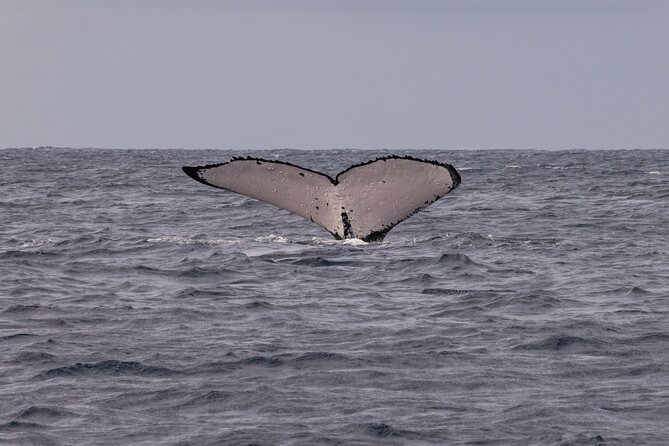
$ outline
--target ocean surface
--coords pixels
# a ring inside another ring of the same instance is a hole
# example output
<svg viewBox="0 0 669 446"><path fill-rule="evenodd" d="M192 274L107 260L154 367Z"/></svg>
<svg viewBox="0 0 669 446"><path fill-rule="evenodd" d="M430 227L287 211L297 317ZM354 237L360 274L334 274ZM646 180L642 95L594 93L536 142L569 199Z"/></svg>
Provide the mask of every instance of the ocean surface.
<svg viewBox="0 0 669 446"><path fill-rule="evenodd" d="M0 150L0 445L406 445L669 445L669 151L419 151L397 152L453 164L463 177L459 188L390 231L383 244L337 241L317 225L263 203L192 181L180 166L214 163L246 155L283 160L334 175L350 165L391 153L382 151L317 151L117 150L40 148Z"/></svg>

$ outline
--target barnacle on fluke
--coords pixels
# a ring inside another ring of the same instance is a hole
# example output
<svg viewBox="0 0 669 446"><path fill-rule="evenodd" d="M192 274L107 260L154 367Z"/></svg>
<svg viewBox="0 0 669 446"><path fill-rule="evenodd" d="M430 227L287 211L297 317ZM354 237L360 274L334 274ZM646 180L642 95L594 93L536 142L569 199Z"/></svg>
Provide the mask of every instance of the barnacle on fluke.
<svg viewBox="0 0 669 446"><path fill-rule="evenodd" d="M419 159L408 156L387 156L352 166L341 172L334 178L322 173L286 162L247 157L236 157L226 163L183 167L183 171L192 178L204 184L236 192L271 204L299 215L323 227L337 239L356 238L366 241L381 241L391 228L431 204L457 187L462 179L453 166L436 161ZM327 202L325 209L317 204L323 201Z"/></svg>

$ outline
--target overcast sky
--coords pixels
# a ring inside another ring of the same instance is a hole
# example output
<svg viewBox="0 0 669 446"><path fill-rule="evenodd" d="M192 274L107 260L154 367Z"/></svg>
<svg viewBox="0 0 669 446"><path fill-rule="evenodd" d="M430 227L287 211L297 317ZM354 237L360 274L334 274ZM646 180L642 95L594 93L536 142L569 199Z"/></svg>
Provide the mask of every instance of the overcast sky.
<svg viewBox="0 0 669 446"><path fill-rule="evenodd" d="M346 0L226 1L120 0L54 1L0 0L0 147L52 146L123 148L304 148L446 149L467 148L669 148L669 0L532 0L352 1Z"/></svg>

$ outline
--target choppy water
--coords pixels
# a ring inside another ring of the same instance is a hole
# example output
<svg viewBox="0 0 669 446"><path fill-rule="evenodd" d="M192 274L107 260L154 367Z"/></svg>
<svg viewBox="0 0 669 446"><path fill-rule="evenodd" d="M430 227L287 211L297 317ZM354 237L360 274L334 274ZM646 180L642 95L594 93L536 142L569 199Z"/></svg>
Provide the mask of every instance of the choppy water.
<svg viewBox="0 0 669 446"><path fill-rule="evenodd" d="M260 152L27 149L0 152L0 443L45 445L376 444L663 445L669 435L669 151L584 151L562 152L490 151L409 152L456 165L463 179L460 188L392 230L384 243L366 245L335 241L320 227L268 205L193 182L179 167L225 161L234 155L256 155ZM326 152L277 151L260 153L330 173L387 152L344 151Z"/></svg>

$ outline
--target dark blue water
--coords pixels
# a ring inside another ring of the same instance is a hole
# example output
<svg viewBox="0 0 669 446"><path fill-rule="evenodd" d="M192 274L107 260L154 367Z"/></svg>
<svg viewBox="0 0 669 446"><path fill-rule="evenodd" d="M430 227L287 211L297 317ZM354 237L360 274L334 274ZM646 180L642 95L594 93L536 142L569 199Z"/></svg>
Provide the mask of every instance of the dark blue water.
<svg viewBox="0 0 669 446"><path fill-rule="evenodd" d="M234 155L273 157L332 174L386 152L348 151L274 151L270 152L25 149L0 152L0 444L53 445L375 444L664 445L669 437L669 151L453 151L408 153L454 164L463 177L459 189L397 226L380 245L338 242L316 225L257 201L196 183L181 172L180 166L222 162Z"/></svg>

